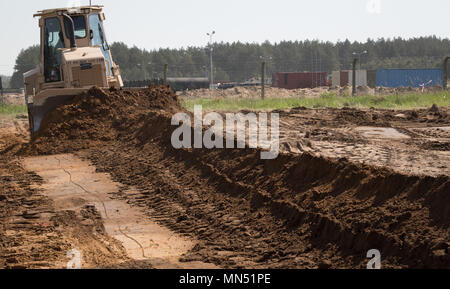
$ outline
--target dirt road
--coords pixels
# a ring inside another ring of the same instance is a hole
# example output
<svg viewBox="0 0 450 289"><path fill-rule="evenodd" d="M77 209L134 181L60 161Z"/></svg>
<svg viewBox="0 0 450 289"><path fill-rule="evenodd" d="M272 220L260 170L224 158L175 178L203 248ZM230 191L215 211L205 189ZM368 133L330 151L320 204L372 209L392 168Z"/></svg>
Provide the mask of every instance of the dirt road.
<svg viewBox="0 0 450 289"><path fill-rule="evenodd" d="M70 214L70 226L83 229L85 238L81 239L67 234L69 225L61 222L58 230L51 227L50 232L59 232L52 242L63 249L46 248L48 242L31 242L42 233L27 229L25 239L44 252L47 267L58 267L61 263L51 260L65 260L65 250L76 246L90 252L85 262L93 268L98 254L112 267L143 267L159 267L150 255L144 262L133 261L131 250L114 228L135 221L127 212L136 212L138 221L144 224L155 224L177 236L182 244L188 239L196 244L181 246L179 263L213 264L221 268L365 268L367 251L374 248L381 251L383 268L449 268L450 182L447 170L439 167L449 166L446 129L450 125L447 109L396 112L348 110L311 110L299 109L281 113L283 153L276 160L262 161L258 149L214 150L175 150L170 144L172 114L183 110L170 92L158 87L140 92L132 91L105 92L94 90L89 93L97 97L83 96L47 117L39 136L29 144L24 140L15 145L4 139L2 166L16 168L10 179L26 179L28 183L20 184L21 197L14 200L10 196L12 188L0 193L9 201L1 201L5 208L18 207L25 201L37 199L49 206L53 215ZM102 214L102 205L97 198L88 199L78 187L76 194L94 206L71 208L72 203L63 201L61 207L52 192L52 174L58 174L57 181L73 186L58 166L57 172L31 166L37 160L29 157L49 155L49 168L57 166L54 155L69 154L64 157L81 166L77 181L83 180L87 188L96 178L118 187L101 192L104 204L115 204L128 217L115 219L109 230L106 213ZM26 266L37 257L30 255L10 261L9 248L15 248L16 255L24 251L22 247L14 247L11 240L0 251L3 267ZM96 216L86 229L81 223L84 210ZM388 162L382 153L391 147L402 152ZM15 212L10 210L2 214L1 224L6 227ZM0 233L0 238L8 240L20 230L13 226L8 235ZM404 157L418 158L407 167ZM33 200L34 208L45 207ZM436 165L430 164L433 158L439 159ZM131 205L132 209L124 209L123 203ZM15 182L4 181L6 188ZM92 228L102 228L106 228L98 233Z"/></svg>

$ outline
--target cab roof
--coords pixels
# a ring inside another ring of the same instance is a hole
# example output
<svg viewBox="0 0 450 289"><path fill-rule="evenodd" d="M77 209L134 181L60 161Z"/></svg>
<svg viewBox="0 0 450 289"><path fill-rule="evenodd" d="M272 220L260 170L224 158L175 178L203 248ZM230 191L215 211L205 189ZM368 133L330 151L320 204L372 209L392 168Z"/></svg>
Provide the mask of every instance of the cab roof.
<svg viewBox="0 0 450 289"><path fill-rule="evenodd" d="M50 9L39 11L37 12L39 13L34 14L33 17L40 17L55 14L61 13L72 14L88 13L92 11L101 12L103 7L105 6L101 5L93 5L91 6L85 6L61 8Z"/></svg>

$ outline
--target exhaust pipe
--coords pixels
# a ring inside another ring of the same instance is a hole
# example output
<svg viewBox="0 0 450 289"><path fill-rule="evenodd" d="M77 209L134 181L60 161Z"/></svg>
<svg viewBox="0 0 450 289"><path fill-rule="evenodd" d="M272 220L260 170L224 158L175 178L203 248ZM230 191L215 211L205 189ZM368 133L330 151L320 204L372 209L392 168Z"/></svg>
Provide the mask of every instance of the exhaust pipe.
<svg viewBox="0 0 450 289"><path fill-rule="evenodd" d="M77 47L75 40L75 36L74 33L75 29L74 26L74 22L72 18L68 15L64 13L63 15L62 15L65 21L67 20L70 25L69 26L68 36L70 40L70 48L73 49Z"/></svg>

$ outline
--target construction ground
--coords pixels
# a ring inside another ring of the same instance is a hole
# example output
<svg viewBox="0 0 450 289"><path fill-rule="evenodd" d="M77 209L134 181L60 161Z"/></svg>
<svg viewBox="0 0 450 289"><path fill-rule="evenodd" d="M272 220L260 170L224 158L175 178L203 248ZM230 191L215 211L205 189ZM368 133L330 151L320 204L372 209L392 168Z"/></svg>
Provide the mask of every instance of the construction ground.
<svg viewBox="0 0 450 289"><path fill-rule="evenodd" d="M21 115L0 117L0 268L65 268L70 259L69 250L81 252L82 268L366 268L367 252L372 249L380 250L383 268L450 268L450 108L435 106L421 109L395 110L345 108L311 109L302 107L277 111L280 116L280 156L273 160L260 160L260 149L174 149L171 143L173 113L186 112L174 92L162 87L148 89L111 91L93 89L54 111L45 118L38 134L30 141L27 116ZM195 96L195 90L182 96Z"/></svg>

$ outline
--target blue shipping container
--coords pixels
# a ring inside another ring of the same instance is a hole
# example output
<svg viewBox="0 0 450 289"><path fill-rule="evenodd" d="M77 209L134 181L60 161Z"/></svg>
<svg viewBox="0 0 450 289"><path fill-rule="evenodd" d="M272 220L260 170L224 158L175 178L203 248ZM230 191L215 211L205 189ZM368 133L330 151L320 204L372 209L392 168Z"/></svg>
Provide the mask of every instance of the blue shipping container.
<svg viewBox="0 0 450 289"><path fill-rule="evenodd" d="M398 87L419 87L424 84L428 87L431 86L443 86L443 73L442 69L382 69L376 71L376 86L391 87L395 88Z"/></svg>

